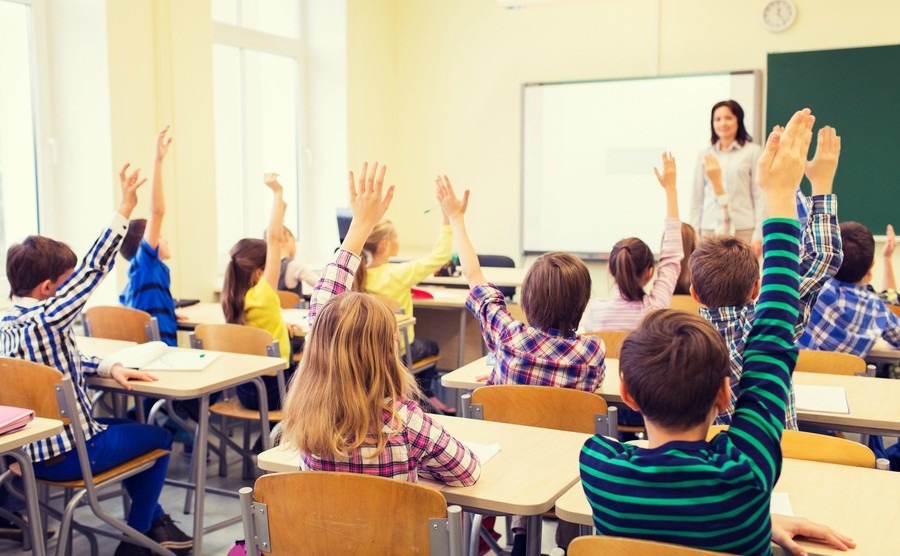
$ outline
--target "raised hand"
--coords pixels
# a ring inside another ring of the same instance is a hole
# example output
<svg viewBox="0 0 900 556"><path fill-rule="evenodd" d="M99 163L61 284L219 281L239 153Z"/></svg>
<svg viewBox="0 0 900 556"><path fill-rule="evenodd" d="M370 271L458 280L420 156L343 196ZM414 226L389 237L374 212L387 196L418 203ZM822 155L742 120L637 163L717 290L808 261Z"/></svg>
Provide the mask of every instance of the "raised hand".
<svg viewBox="0 0 900 556"><path fill-rule="evenodd" d="M667 191L675 189L676 183L676 164L674 158L670 152L662 152L663 171L662 173L654 166L654 172L661 186Z"/></svg>
<svg viewBox="0 0 900 556"><path fill-rule="evenodd" d="M758 179L760 188L765 196L770 215L791 218L796 218L796 210L795 197L797 188L803 176L812 135L812 129L815 119L809 109L803 109L794 114L783 131L775 128L770 135L758 164Z"/></svg>
<svg viewBox="0 0 900 556"><path fill-rule="evenodd" d="M839 160L841 148L841 138L836 134L836 130L828 125L819 130L816 151L813 159L806 163L805 172L811 183L813 195L823 195L831 193L833 189L833 182Z"/></svg>
<svg viewBox="0 0 900 556"><path fill-rule="evenodd" d="M452 221L455 218L462 218L466 212L470 191L465 189L462 200L456 196L451 183L448 177L445 174L443 177L438 176L435 181L435 187L436 197L441 206L442 211L446 217Z"/></svg>
<svg viewBox="0 0 900 556"><path fill-rule="evenodd" d="M368 163L363 164L358 181L352 171L349 173L349 198L354 222L372 227L382 219L390 204L394 194L395 186L391 185L385 194L383 187L386 165L379 166L378 162L374 162L370 167Z"/></svg>
<svg viewBox="0 0 900 556"><path fill-rule="evenodd" d="M161 162L166 156L173 139L171 136L167 137L170 126L167 125L164 129L159 132L156 143L156 161Z"/></svg>
<svg viewBox="0 0 900 556"><path fill-rule="evenodd" d="M283 187L278 180L279 174L270 172L268 173L264 173L264 184L274 192L279 193L283 192Z"/></svg>
<svg viewBox="0 0 900 556"><path fill-rule="evenodd" d="M715 193L718 196L725 194L722 178L722 171L717 157L711 153L707 153L704 158L703 167L704 172L712 185Z"/></svg>
<svg viewBox="0 0 900 556"><path fill-rule="evenodd" d="M122 193L122 197L119 209L119 213L126 218L130 218L131 213L138 202L137 191L147 180L146 178L141 179L140 174L140 169L136 169L131 174L126 174L131 164L127 162L121 169L119 173L120 185Z"/></svg>
<svg viewBox="0 0 900 556"><path fill-rule="evenodd" d="M889 224L886 230L886 240L885 245L883 251L883 255L886 259L892 257L896 244L896 240L895 233L893 227Z"/></svg>

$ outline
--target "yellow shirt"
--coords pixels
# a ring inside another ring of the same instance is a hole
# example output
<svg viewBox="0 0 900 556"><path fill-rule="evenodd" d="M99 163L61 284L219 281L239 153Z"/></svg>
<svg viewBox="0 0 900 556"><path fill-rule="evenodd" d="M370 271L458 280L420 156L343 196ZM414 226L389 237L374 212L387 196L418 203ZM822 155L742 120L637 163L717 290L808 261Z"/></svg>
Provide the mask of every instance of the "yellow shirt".
<svg viewBox="0 0 900 556"><path fill-rule="evenodd" d="M450 259L452 240L452 228L448 225L442 227L440 234L430 254L414 261L399 263L391 263L367 269L365 288L368 292L392 298L398 301L407 315L413 316L413 306L410 288L432 274L447 263ZM409 328L409 340L412 341L414 336L412 328Z"/></svg>
<svg viewBox="0 0 900 556"><path fill-rule="evenodd" d="M270 333L274 339L278 340L281 356L290 364L290 340L287 327L282 317L279 298L268 282L264 279L260 279L255 286L249 289L245 295L244 306L244 320L246 325L262 329Z"/></svg>

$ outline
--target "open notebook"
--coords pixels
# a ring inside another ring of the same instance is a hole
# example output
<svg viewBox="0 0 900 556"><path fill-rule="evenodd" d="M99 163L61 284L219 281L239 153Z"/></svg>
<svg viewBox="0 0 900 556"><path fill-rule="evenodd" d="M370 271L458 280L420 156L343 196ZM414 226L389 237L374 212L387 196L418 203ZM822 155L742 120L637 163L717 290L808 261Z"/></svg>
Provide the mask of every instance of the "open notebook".
<svg viewBox="0 0 900 556"><path fill-rule="evenodd" d="M217 358L221 355L220 353L201 350L188 350L172 348L160 341L154 341L125 348L114 353L110 357L126 367L138 369L144 371L198 371L204 369Z"/></svg>

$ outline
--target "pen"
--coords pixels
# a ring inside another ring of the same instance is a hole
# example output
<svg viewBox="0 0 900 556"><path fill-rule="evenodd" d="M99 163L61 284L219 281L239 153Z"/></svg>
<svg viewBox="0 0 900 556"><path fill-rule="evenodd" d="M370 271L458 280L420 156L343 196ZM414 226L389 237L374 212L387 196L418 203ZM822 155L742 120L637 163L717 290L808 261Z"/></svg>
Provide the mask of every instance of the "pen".
<svg viewBox="0 0 900 556"><path fill-rule="evenodd" d="M427 214L432 211L439 208L442 205L438 204L424 211L424 214Z"/></svg>

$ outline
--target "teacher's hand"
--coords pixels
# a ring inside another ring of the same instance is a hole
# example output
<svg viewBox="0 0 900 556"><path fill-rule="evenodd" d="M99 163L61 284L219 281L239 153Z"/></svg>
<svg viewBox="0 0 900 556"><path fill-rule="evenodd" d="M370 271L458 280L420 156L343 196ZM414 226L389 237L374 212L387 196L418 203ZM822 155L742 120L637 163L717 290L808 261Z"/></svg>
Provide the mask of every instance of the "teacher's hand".
<svg viewBox="0 0 900 556"><path fill-rule="evenodd" d="M725 192L722 180L722 169L716 156L710 153L707 153L704 158L703 169L706 176L710 181L717 196L722 196Z"/></svg>

